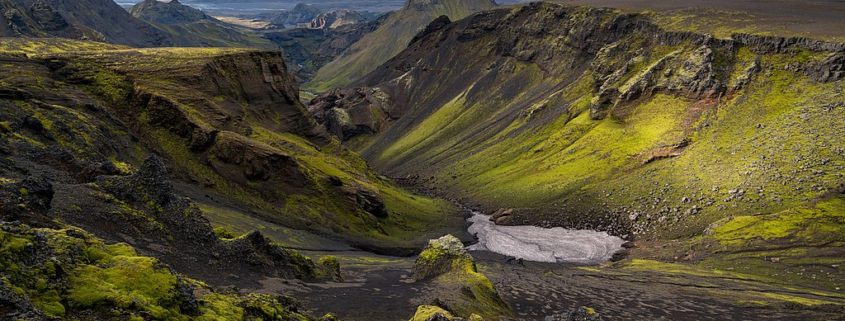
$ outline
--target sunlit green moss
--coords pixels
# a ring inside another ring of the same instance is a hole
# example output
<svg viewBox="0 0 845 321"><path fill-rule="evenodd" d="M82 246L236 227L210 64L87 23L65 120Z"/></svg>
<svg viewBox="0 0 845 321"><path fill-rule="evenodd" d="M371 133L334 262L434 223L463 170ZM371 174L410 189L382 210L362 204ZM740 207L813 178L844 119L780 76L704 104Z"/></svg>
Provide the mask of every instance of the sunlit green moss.
<svg viewBox="0 0 845 321"><path fill-rule="evenodd" d="M828 200L822 201L809 208L795 208L769 215L745 216L738 216L731 218L714 230L713 236L725 245L736 246L742 245L754 240L769 241L776 239L787 239L791 242L800 242L806 245L813 244L823 244L833 241L845 242L845 201L841 198L835 198Z"/></svg>

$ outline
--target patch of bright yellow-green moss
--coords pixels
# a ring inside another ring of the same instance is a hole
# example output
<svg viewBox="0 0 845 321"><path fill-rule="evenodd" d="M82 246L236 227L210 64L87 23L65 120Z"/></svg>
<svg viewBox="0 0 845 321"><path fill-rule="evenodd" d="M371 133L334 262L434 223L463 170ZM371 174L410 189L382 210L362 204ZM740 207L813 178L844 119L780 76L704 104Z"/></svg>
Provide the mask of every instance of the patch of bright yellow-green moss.
<svg viewBox="0 0 845 321"><path fill-rule="evenodd" d="M722 244L732 246L739 246L755 240L768 241L775 239L787 239L791 242L802 241L806 244L819 243L826 243L832 241L845 241L845 199L838 197L827 200L823 200L811 207L795 208L768 215L744 216L736 216L714 229L713 236Z"/></svg>

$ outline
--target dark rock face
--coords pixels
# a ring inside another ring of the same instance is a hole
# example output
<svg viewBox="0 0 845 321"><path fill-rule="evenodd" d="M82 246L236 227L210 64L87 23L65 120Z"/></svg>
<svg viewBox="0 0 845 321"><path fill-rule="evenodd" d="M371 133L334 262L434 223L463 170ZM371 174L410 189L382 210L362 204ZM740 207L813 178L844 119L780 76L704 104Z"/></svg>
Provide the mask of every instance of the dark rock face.
<svg viewBox="0 0 845 321"><path fill-rule="evenodd" d="M317 122L325 126L328 132L343 140L347 140L355 136L363 134L373 134L378 132L387 125L392 106L390 97L385 92L378 88L369 88L363 87L352 89L336 89L315 98L309 103L308 110L315 118Z"/></svg>
<svg viewBox="0 0 845 321"><path fill-rule="evenodd" d="M358 190L356 194L356 201L358 206L366 212L371 214L379 218L386 218L389 214L383 201L377 194L367 190Z"/></svg>
<svg viewBox="0 0 845 321"><path fill-rule="evenodd" d="M238 184L260 186L264 188L256 188L257 192L266 193L269 199L278 192L286 191L291 192L310 186L309 179L300 170L296 161L288 155L283 154L276 150L270 149L228 132L222 132L216 136L214 144L207 152L210 165L220 175Z"/></svg>
<svg viewBox="0 0 845 321"><path fill-rule="evenodd" d="M845 53L836 53L829 56L821 62L804 67L805 69L805 73L812 78L820 82L830 82L842 80L845 76Z"/></svg>
<svg viewBox="0 0 845 321"><path fill-rule="evenodd" d="M430 23L419 33L411 40L411 44L423 38L428 35L445 27L451 23L451 21L447 15L441 15L435 19Z"/></svg>
<svg viewBox="0 0 845 321"><path fill-rule="evenodd" d="M112 193L123 199L133 202L145 202L150 201L163 206L169 206L175 199L172 186L167 179L168 175L166 166L163 160L155 155L153 155L146 159L138 171L130 176L126 177L103 177L102 183Z"/></svg>
<svg viewBox="0 0 845 321"><path fill-rule="evenodd" d="M799 48L814 51L822 51L845 52L845 43L837 43L821 41L807 38L790 38L770 36L763 36L739 33L731 36L732 39L740 43L750 46L763 53L780 53L787 52L794 48Z"/></svg>
<svg viewBox="0 0 845 321"><path fill-rule="evenodd" d="M53 184L50 180L44 177L36 177L30 176L15 184L8 184L0 188L0 220L5 221L20 221L37 226L51 226L50 218L43 214L50 210L52 200L54 195Z"/></svg>

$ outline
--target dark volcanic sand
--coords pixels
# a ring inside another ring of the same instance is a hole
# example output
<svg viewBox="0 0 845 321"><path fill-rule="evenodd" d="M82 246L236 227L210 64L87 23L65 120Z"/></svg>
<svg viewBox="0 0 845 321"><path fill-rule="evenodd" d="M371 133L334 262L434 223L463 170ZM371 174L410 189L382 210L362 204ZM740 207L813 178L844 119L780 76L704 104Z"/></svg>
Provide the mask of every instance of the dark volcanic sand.
<svg viewBox="0 0 845 321"><path fill-rule="evenodd" d="M690 277L676 278L644 273L630 275L602 273L585 270L573 265L526 262L522 265L506 263L505 257L489 252L473 252L480 270L494 282L497 288L516 313L516 320L542 320L548 315L564 313L580 305L594 307L606 320L644 321L669 320L687 321L720 320L781 320L785 321L812 320L845 320L840 313L782 308L764 308L739 304L730 296L731 292L771 290L764 285L753 285L715 279ZM411 277L413 258L394 258L365 255L360 252L341 254L345 283L311 284L279 280L265 280L260 291L291 294L303 302L307 310L317 316L330 311L343 320L358 321L393 321L410 319L417 305L426 304L416 297L428 291L425 283L413 283ZM728 295L713 295L714 289L727 291ZM307 253L314 256L319 253Z"/></svg>

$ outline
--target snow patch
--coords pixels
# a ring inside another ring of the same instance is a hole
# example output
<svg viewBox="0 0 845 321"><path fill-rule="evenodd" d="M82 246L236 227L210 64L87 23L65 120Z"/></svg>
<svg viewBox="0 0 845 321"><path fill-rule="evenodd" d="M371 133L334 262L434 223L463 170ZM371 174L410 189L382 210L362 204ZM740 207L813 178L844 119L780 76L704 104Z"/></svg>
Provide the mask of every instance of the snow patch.
<svg viewBox="0 0 845 321"><path fill-rule="evenodd" d="M467 220L471 223L468 231L479 239L478 243L470 246L468 250L486 250L500 254L530 261L558 263L563 262L568 262L590 264L603 262L609 260L613 254L622 249L622 245L625 241L618 237L612 236L604 232L588 230L576 230L561 228L543 228L532 226L499 226L489 221L489 216L477 213Z"/></svg>

